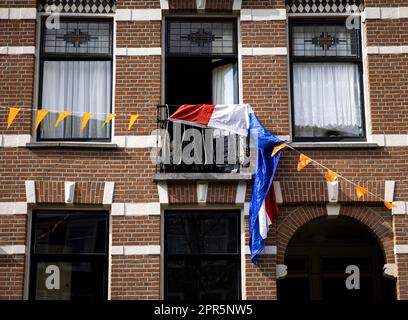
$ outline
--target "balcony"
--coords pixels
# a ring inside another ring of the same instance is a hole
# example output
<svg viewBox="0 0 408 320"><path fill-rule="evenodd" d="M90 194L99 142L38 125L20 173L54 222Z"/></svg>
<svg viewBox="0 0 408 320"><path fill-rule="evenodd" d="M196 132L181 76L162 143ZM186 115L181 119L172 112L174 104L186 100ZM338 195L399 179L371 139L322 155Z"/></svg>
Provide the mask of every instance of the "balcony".
<svg viewBox="0 0 408 320"><path fill-rule="evenodd" d="M172 105L159 105L157 108L157 131L158 139L161 143L157 156L157 173L209 173L220 174L224 176L227 174L242 173L242 169L249 166L249 138L242 137L222 130L206 128L201 128L177 123L166 120L180 106Z"/></svg>

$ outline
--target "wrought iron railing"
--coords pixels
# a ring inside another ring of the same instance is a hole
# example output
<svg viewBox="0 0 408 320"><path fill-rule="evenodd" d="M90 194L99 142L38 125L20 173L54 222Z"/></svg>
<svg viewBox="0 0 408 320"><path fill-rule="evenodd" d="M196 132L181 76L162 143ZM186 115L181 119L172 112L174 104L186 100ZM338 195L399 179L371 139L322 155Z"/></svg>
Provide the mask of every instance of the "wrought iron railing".
<svg viewBox="0 0 408 320"><path fill-rule="evenodd" d="M157 170L160 172L202 172L225 173L239 173L242 167L249 165L249 139L221 130L206 128L202 128L176 123L168 120L168 117L180 106L170 105L159 105L157 108L157 120L158 128L157 133L160 144L157 155Z"/></svg>

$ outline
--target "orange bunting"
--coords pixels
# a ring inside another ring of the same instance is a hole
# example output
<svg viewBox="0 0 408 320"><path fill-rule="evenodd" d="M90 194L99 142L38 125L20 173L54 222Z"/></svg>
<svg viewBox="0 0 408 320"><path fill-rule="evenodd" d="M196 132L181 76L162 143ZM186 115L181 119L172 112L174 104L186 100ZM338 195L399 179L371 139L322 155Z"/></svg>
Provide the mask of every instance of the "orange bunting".
<svg viewBox="0 0 408 320"><path fill-rule="evenodd" d="M360 186L357 186L355 190L356 190L357 198L360 199L360 198L368 193L368 190Z"/></svg>
<svg viewBox="0 0 408 320"><path fill-rule="evenodd" d="M338 178L337 174L334 172L330 170L329 169L325 175L325 179L326 177L327 182L333 182L337 180Z"/></svg>
<svg viewBox="0 0 408 320"><path fill-rule="evenodd" d="M57 127L60 123L62 121L67 117L72 114L71 113L71 112L66 111L62 111L59 115L58 119L56 120L55 127Z"/></svg>
<svg viewBox="0 0 408 320"><path fill-rule="evenodd" d="M299 161L297 167L297 171L299 172L305 167L312 161L311 158L308 157L303 154L300 154Z"/></svg>
<svg viewBox="0 0 408 320"><path fill-rule="evenodd" d="M42 109L41 110L37 110L36 124L35 128L37 129L42 120L43 120L48 113L48 110Z"/></svg>
<svg viewBox="0 0 408 320"><path fill-rule="evenodd" d="M84 113L82 119L81 126L81 130L83 130L87 125L90 119L93 115L93 113Z"/></svg>
<svg viewBox="0 0 408 320"><path fill-rule="evenodd" d="M129 123L128 128L128 132L131 129L137 119L138 119L139 115L132 115L131 114Z"/></svg>
<svg viewBox="0 0 408 320"><path fill-rule="evenodd" d="M272 157L276 155L275 154L281 150L282 149L286 147L286 144L284 143L281 144L275 147L274 148L271 155Z"/></svg>
<svg viewBox="0 0 408 320"><path fill-rule="evenodd" d="M108 123L114 118L116 117L116 114L109 114L105 120L105 121L102 126L103 127Z"/></svg>
<svg viewBox="0 0 408 320"><path fill-rule="evenodd" d="M17 107L11 107L10 109L9 107L9 111L8 120L7 128L8 130L11 126L18 113L20 112L21 108Z"/></svg>
<svg viewBox="0 0 408 320"><path fill-rule="evenodd" d="M386 201L384 201L384 204L386 208L390 210L394 208L395 208L397 207L390 202Z"/></svg>

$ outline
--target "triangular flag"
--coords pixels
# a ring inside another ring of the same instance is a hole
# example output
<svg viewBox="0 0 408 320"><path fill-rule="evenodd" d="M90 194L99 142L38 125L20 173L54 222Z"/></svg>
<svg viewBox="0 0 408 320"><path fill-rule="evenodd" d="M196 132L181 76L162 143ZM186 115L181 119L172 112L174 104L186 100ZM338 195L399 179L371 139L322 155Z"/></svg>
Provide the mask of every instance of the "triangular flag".
<svg viewBox="0 0 408 320"><path fill-rule="evenodd" d="M297 171L299 172L305 167L312 161L311 158L308 157L303 154L300 154L299 161L297 167Z"/></svg>
<svg viewBox="0 0 408 320"><path fill-rule="evenodd" d="M390 209L390 210L394 208L396 208L396 206L391 203L392 202L384 201L384 205L388 208L386 209Z"/></svg>
<svg viewBox="0 0 408 320"><path fill-rule="evenodd" d="M9 107L8 122L7 129L9 129L17 115L21 109L22 108L16 107L11 107L10 109Z"/></svg>
<svg viewBox="0 0 408 320"><path fill-rule="evenodd" d="M128 130L130 130L134 124L137 119L138 119L139 115L132 115L131 114L129 123L128 128Z"/></svg>
<svg viewBox="0 0 408 320"><path fill-rule="evenodd" d="M63 121L67 116L71 115L71 112L66 111L62 111L59 116L55 124L55 127L57 127L61 121Z"/></svg>
<svg viewBox="0 0 408 320"><path fill-rule="evenodd" d="M275 154L281 150L282 149L286 147L286 144L284 143L281 144L275 147L274 148L271 155L272 157L276 155Z"/></svg>
<svg viewBox="0 0 408 320"><path fill-rule="evenodd" d="M81 127L81 131L82 130L87 126L88 122L93 115L93 113L84 113L82 117Z"/></svg>
<svg viewBox="0 0 408 320"><path fill-rule="evenodd" d="M37 110L36 125L36 130L43 119L44 119L48 112L48 110L42 109L41 110Z"/></svg>
<svg viewBox="0 0 408 320"><path fill-rule="evenodd" d="M109 114L105 120L105 121L102 126L103 127L108 123L114 118L116 117L116 114Z"/></svg>
<svg viewBox="0 0 408 320"><path fill-rule="evenodd" d="M368 190L360 186L356 186L355 190L356 190L357 197L359 200L362 196L367 194L368 192Z"/></svg>
<svg viewBox="0 0 408 320"><path fill-rule="evenodd" d="M326 180L329 182L333 182L337 180L338 178L337 174L334 172L330 170L329 169L325 175Z"/></svg>

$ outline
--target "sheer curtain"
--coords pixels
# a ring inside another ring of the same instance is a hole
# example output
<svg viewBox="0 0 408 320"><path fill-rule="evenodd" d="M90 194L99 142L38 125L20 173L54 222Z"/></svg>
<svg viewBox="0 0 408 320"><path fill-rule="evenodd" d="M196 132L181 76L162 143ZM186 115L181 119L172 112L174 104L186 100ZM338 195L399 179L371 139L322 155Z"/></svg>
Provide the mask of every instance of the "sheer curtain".
<svg viewBox="0 0 408 320"><path fill-rule="evenodd" d="M334 136L339 135L354 136L358 136L362 133L360 77L357 65L352 63L295 63L293 66L293 92L296 136Z"/></svg>
<svg viewBox="0 0 408 320"><path fill-rule="evenodd" d="M54 126L59 114L58 112L50 112L44 120L41 126L41 138L46 139L92 139L109 138L110 128L110 124L102 128L104 120L110 111L111 101L111 61L45 61L43 71L42 108L51 110L66 111L72 112L72 115L68 117L55 128ZM81 131L81 122L83 112L90 112L94 113L86 128Z"/></svg>

